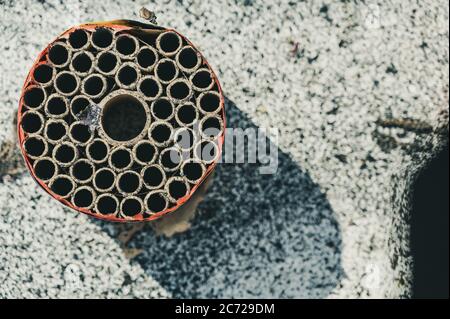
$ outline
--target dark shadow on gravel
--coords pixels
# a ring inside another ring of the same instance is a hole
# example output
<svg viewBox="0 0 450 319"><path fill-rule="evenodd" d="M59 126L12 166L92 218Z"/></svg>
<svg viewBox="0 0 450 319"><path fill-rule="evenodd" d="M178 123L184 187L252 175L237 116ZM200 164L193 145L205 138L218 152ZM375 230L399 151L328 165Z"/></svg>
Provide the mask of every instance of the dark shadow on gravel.
<svg viewBox="0 0 450 319"><path fill-rule="evenodd" d="M156 235L149 226L135 236L130 245L145 251L135 259L147 273L176 298L229 297L267 297L280 298L309 297L322 298L328 296L339 283L344 274L341 265L341 233L335 216L325 196L308 175L288 155L279 150L279 164L277 173L273 175L260 175L258 164L218 164L212 186L205 199L200 205L192 226L187 232L168 238ZM232 102L227 100L227 127L248 128L257 126ZM106 231L109 227L105 222L99 222Z"/></svg>

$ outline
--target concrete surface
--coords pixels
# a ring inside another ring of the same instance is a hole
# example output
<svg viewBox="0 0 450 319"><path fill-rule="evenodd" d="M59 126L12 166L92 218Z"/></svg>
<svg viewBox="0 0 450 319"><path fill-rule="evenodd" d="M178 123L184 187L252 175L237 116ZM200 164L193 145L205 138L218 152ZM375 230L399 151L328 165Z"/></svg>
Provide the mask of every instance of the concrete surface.
<svg viewBox="0 0 450 319"><path fill-rule="evenodd" d="M410 295L410 261L406 255L392 263L396 251L408 252L406 220L397 218L393 192L399 173L418 157L430 154L430 148L419 148L413 152L409 146L425 144L437 122L435 114L448 105L448 3L444 1L370 1L353 3L342 1L260 1L256 0L218 1L51 1L18 0L0 2L0 76L2 93L0 97L0 179L0 297L79 297L286 297L325 298L406 297ZM136 13L142 5L156 10L160 25L175 27L196 44L217 72L227 97L228 127L275 127L279 129L279 139L270 141L279 148L279 168L276 175L260 175L255 164L223 164L218 167L215 181L190 230L169 239L154 234L147 226L127 244L141 253L132 258L117 240L120 228L64 209L40 190L21 166L14 148L13 120L22 83L36 56L55 36L74 24L117 18L137 18ZM403 125L404 119L412 119L411 125Z"/></svg>

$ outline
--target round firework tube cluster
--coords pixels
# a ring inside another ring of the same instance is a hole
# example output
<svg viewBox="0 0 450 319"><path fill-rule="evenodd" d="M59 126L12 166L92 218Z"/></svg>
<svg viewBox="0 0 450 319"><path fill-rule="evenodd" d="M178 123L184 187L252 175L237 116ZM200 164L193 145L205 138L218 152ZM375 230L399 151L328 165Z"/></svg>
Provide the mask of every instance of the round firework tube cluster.
<svg viewBox="0 0 450 319"><path fill-rule="evenodd" d="M80 212L111 221L138 221L153 220L176 210L189 200L215 167L222 151L225 129L224 97L217 77L205 59L192 43L175 30L128 20L118 20L109 22L85 24L67 30L42 51L29 73L22 90L18 113L18 133L20 146L29 171L41 187L58 201Z"/></svg>

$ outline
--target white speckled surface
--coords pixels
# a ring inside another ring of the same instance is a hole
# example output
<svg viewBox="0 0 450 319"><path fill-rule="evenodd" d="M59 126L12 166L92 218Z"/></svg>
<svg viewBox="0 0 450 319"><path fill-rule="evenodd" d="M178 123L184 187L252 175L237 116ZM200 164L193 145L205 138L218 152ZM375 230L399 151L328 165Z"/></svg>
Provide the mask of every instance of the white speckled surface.
<svg viewBox="0 0 450 319"><path fill-rule="evenodd" d="M190 230L169 239L155 236L149 226L135 237L130 244L145 251L131 261L126 259L116 239L116 228L64 209L40 190L27 174L14 174L6 168L10 157L1 158L0 177L0 297L319 297L407 297L409 288L393 270L389 257L388 226L393 220L391 205L391 176L411 160L404 145L425 139L424 134L398 129L381 128L376 121L388 118L409 118L434 126L433 114L448 102L444 93L448 85L448 26L449 10L447 1L369 1L370 5L333 1L191 1L48 1L17 0L0 2L0 76L2 92L0 96L0 142L3 151L13 139L13 118L24 79L37 54L56 36L73 24L118 18L135 18L141 5L157 10L159 24L176 28L197 45L217 72L227 98L228 126L241 127L270 126L280 128L279 141L273 141L279 149L279 170L275 176L260 176L253 165L220 164L212 188Z"/></svg>

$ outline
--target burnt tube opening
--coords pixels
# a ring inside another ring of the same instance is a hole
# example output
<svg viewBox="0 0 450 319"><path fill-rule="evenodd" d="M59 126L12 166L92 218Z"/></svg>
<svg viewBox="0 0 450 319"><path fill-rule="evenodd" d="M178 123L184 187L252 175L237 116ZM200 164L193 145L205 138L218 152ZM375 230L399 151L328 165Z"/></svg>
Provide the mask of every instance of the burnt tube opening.
<svg viewBox="0 0 450 319"><path fill-rule="evenodd" d="M121 204L121 212L124 216L131 217L135 216L141 213L143 209L141 201L137 198L133 197L128 197L123 200Z"/></svg>
<svg viewBox="0 0 450 319"><path fill-rule="evenodd" d="M78 81L75 75L69 72L64 71L58 74L55 81L55 86L57 90L63 94L68 95L75 93L75 92L78 88Z"/></svg>
<svg viewBox="0 0 450 319"><path fill-rule="evenodd" d="M27 107L36 109L40 107L41 107L45 100L46 96L44 89L40 87L35 86L26 90L24 94L24 103Z"/></svg>
<svg viewBox="0 0 450 319"><path fill-rule="evenodd" d="M70 168L72 177L76 180L80 182L85 182L90 181L94 173L94 167L92 163L86 160L82 159L78 161Z"/></svg>
<svg viewBox="0 0 450 319"><path fill-rule="evenodd" d="M113 34L111 30L106 28L97 28L92 35L92 44L96 47L100 49L105 49L111 46L113 42Z"/></svg>
<svg viewBox="0 0 450 319"><path fill-rule="evenodd" d="M213 113L219 110L220 106L220 96L216 93L210 92L206 92L200 96L198 102L198 106L203 112L208 113Z"/></svg>
<svg viewBox="0 0 450 319"><path fill-rule="evenodd" d="M172 135L172 127L168 124L164 122L160 122L158 123L154 123L150 128L150 138L159 145L162 145L170 141L170 139Z"/></svg>
<svg viewBox="0 0 450 319"><path fill-rule="evenodd" d="M119 148L115 150L113 150L113 151L110 158L111 166L119 170L124 169L130 166L131 165L132 159L131 153L127 149L123 148Z"/></svg>
<svg viewBox="0 0 450 319"><path fill-rule="evenodd" d="M190 181L192 182L196 182L203 176L204 170L204 166L199 162L193 161L188 162L184 163L181 169L182 174Z"/></svg>
<svg viewBox="0 0 450 319"><path fill-rule="evenodd" d="M189 191L187 184L184 180L176 178L173 178L167 182L167 191L170 197L175 201L176 201L185 196L186 196Z"/></svg>
<svg viewBox="0 0 450 319"><path fill-rule="evenodd" d="M98 189L102 191L106 191L111 189L114 186L116 177L115 173L111 170L107 168L104 168L97 171L94 176L94 186Z"/></svg>
<svg viewBox="0 0 450 319"><path fill-rule="evenodd" d="M94 192L89 188L85 187L81 187L74 192L72 200L73 204L77 207L82 208L89 208L93 205L95 198Z"/></svg>
<svg viewBox="0 0 450 319"><path fill-rule="evenodd" d="M57 95L53 95L51 96L50 96L47 102L46 109L47 113L51 116L57 117L61 117L68 113L67 101L63 96Z"/></svg>
<svg viewBox="0 0 450 319"><path fill-rule="evenodd" d="M81 29L78 29L70 33L68 41L71 47L76 50L85 47L87 44L89 39L88 35L86 31Z"/></svg>
<svg viewBox="0 0 450 319"><path fill-rule="evenodd" d="M137 62L140 67L146 70L150 69L155 64L157 60L157 56L155 52L147 47L143 47L139 52L137 56Z"/></svg>
<svg viewBox="0 0 450 319"><path fill-rule="evenodd" d="M70 57L70 53L67 47L61 43L57 43L52 46L48 52L48 58L50 62L57 66L62 66L68 63Z"/></svg>
<svg viewBox="0 0 450 319"><path fill-rule="evenodd" d="M131 194L136 192L140 189L141 183L140 177L137 173L133 171L128 171L130 172L125 172L119 175L118 180L117 186L120 191L124 193Z"/></svg>
<svg viewBox="0 0 450 319"><path fill-rule="evenodd" d="M91 144L89 144L87 148L87 152L90 158L96 162L98 163L103 161L107 159L109 149L107 145L103 140L97 139L98 140L94 140Z"/></svg>
<svg viewBox="0 0 450 319"><path fill-rule="evenodd" d="M162 120L166 120L170 119L173 115L174 111L174 107L172 103L166 98L162 98L153 102L151 106L151 111L153 116L158 119Z"/></svg>
<svg viewBox="0 0 450 319"><path fill-rule="evenodd" d="M165 170L170 172L175 170L180 166L182 158L180 151L174 148L170 148L162 151L160 157L160 164Z"/></svg>
<svg viewBox="0 0 450 319"><path fill-rule="evenodd" d="M108 137L116 141L128 141L138 136L145 128L147 121L147 116L146 111L142 102L132 95L126 94L121 94L112 98L104 105L101 123L103 130Z"/></svg>
<svg viewBox="0 0 450 319"><path fill-rule="evenodd" d="M178 121L181 125L185 125L188 126L193 124L196 120L198 116L197 110L195 106L191 103L187 103L180 106L177 110L176 117Z"/></svg>
<svg viewBox="0 0 450 319"><path fill-rule="evenodd" d="M91 69L93 65L93 63L92 56L84 52L80 52L73 57L71 64L73 71L84 74L84 73L88 73Z"/></svg>
<svg viewBox="0 0 450 319"><path fill-rule="evenodd" d="M107 194L103 194L99 196L97 200L96 207L97 212L103 215L108 215L116 213L118 209L118 200L113 195Z"/></svg>
<svg viewBox="0 0 450 319"><path fill-rule="evenodd" d="M153 162L155 158L157 152L156 147L149 142L145 141L144 141L142 142L141 142L135 146L134 154L137 161L143 164L145 164Z"/></svg>
<svg viewBox="0 0 450 319"><path fill-rule="evenodd" d="M161 94L162 88L158 81L155 78L151 77L146 77L140 80L138 87L139 91L148 99L153 99L157 97Z"/></svg>
<svg viewBox="0 0 450 319"><path fill-rule="evenodd" d="M172 60L166 59L164 59L159 62L156 67L156 74L159 79L164 82L167 83L173 80L177 77L178 72L175 64Z"/></svg>
<svg viewBox="0 0 450 319"><path fill-rule="evenodd" d="M94 98L98 97L103 93L106 88L106 83L104 79L104 78L99 75L91 75L83 81L83 90L85 94Z"/></svg>
<svg viewBox="0 0 450 319"><path fill-rule="evenodd" d="M53 156L56 161L62 165L67 165L71 164L76 158L77 154L76 148L71 144L65 143L57 146L54 150L54 156Z"/></svg>
<svg viewBox="0 0 450 319"><path fill-rule="evenodd" d="M116 43L116 50L123 56L131 56L136 52L138 48L138 44L136 40L135 39L128 35L121 35L117 38Z"/></svg>
<svg viewBox="0 0 450 319"><path fill-rule="evenodd" d="M116 68L118 64L118 59L116 55L108 51L105 51L98 56L97 64L97 68L98 68L100 72L102 72L106 74L111 74Z"/></svg>
<svg viewBox="0 0 450 319"><path fill-rule="evenodd" d="M213 84L213 79L211 73L206 69L201 69L194 74L191 79L191 82L196 89L205 90L210 88Z"/></svg>
<svg viewBox="0 0 450 319"><path fill-rule="evenodd" d="M34 172L36 176L40 179L45 181L50 179L55 175L57 171L57 167L55 162L48 158L43 158L37 160L34 165Z"/></svg>
<svg viewBox="0 0 450 319"><path fill-rule="evenodd" d="M200 130L202 135L207 138L213 138L219 136L222 130L222 122L220 118L216 117L207 117L202 120L202 121L200 125Z"/></svg>
<svg viewBox="0 0 450 319"><path fill-rule="evenodd" d="M91 103L91 101L86 97L82 96L78 96L71 100L71 111L74 116L76 116L82 113Z"/></svg>
<svg viewBox="0 0 450 319"><path fill-rule="evenodd" d="M92 137L92 134L89 128L89 126L79 122L76 122L71 125L69 132L70 136L73 141L77 143L83 144L87 143Z"/></svg>
<svg viewBox="0 0 450 319"><path fill-rule="evenodd" d="M33 73L33 77L35 81L41 84L46 84L50 82L53 78L54 71L53 67L47 64L40 64L34 69Z"/></svg>
<svg viewBox="0 0 450 319"><path fill-rule="evenodd" d="M169 55L176 53L181 46L181 39L176 33L172 32L165 32L158 37L157 42L158 45L161 51L166 54Z"/></svg>
<svg viewBox="0 0 450 319"><path fill-rule="evenodd" d="M62 139L67 133L67 128L63 121L55 121L53 122L48 122L46 127L45 134L45 135L49 140L54 141L58 141Z"/></svg>
<svg viewBox="0 0 450 319"><path fill-rule="evenodd" d="M147 209L151 212L154 213L160 212L167 208L168 204L166 197L165 197L163 192L153 192L155 193L151 193L146 197L146 201L145 199Z"/></svg>
<svg viewBox="0 0 450 319"><path fill-rule="evenodd" d="M183 80L179 80L172 82L169 86L168 91L168 95L172 98L179 101L187 99L191 94L191 88L187 81Z"/></svg>
<svg viewBox="0 0 450 319"><path fill-rule="evenodd" d="M21 121L21 126L23 130L24 131L31 134L39 132L42 128L43 124L43 120L41 116L39 114L32 111L28 111L23 114Z"/></svg>
<svg viewBox="0 0 450 319"><path fill-rule="evenodd" d="M125 65L120 68L118 72L117 77L118 84L124 86L128 87L133 85L138 79L139 75L137 71L133 66L129 65Z"/></svg>
<svg viewBox="0 0 450 319"><path fill-rule="evenodd" d="M52 181L50 187L53 192L58 195L63 197L67 197L73 191L74 185L74 184L70 177L63 175L59 175L61 176L56 176Z"/></svg>
<svg viewBox="0 0 450 319"><path fill-rule="evenodd" d="M178 55L178 62L181 66L187 70L190 70L196 67L199 63L199 58L196 51L192 48L192 47L188 46L181 49Z"/></svg>
<svg viewBox="0 0 450 319"><path fill-rule="evenodd" d="M42 156L46 153L47 147L47 145L45 141L42 137L38 136L30 136L25 140L24 144L24 148L27 154L31 157L37 158L38 157Z"/></svg>
<svg viewBox="0 0 450 319"><path fill-rule="evenodd" d="M145 185L149 188L154 189L152 188L157 188L162 185L165 180L165 174L161 167L157 165L153 165L144 168L142 174L143 181Z"/></svg>

